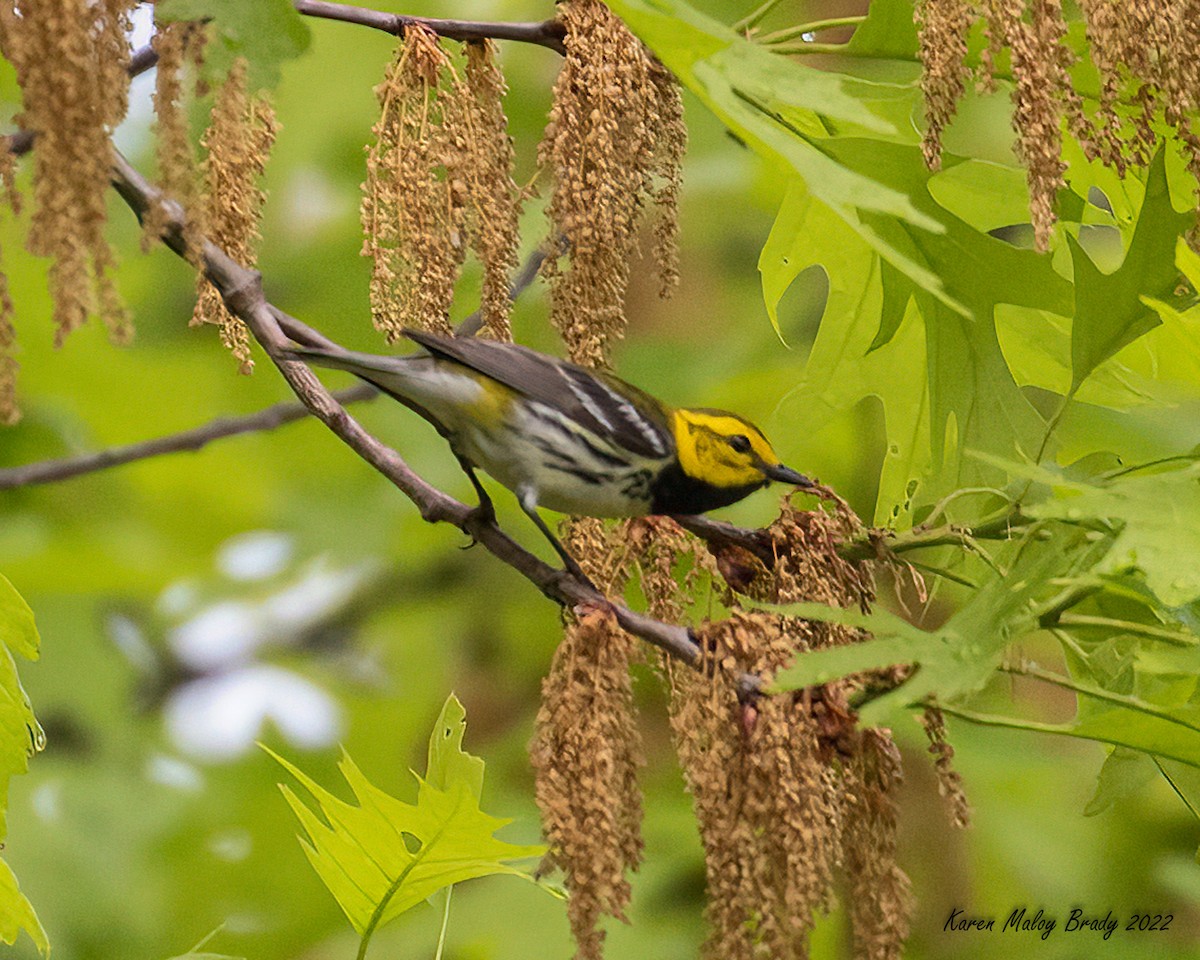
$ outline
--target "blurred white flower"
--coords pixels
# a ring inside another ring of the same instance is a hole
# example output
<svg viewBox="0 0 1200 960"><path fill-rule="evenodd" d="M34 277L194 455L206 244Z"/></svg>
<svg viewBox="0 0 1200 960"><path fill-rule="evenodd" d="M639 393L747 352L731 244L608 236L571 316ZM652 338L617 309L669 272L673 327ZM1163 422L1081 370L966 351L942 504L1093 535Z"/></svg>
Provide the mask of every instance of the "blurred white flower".
<svg viewBox="0 0 1200 960"><path fill-rule="evenodd" d="M217 556L216 564L219 571L231 579L243 581L256 581L268 579L284 571L293 558L294 546L292 538L284 533L262 530L235 535L224 542Z"/></svg>
<svg viewBox="0 0 1200 960"><path fill-rule="evenodd" d="M231 667L246 661L265 639L265 633L261 608L243 601L224 601L207 607L168 634L168 640L174 653L181 663L199 672L210 672Z"/></svg>
<svg viewBox="0 0 1200 960"><path fill-rule="evenodd" d="M196 793L202 791L204 784L204 777L194 765L180 758L161 753L155 753L146 763L146 777L151 781L187 793Z"/></svg>
<svg viewBox="0 0 1200 960"><path fill-rule="evenodd" d="M289 670L274 665L256 664L222 674L202 678L183 685L172 697L165 708L167 731L181 752L200 759L212 761L230 760L249 750L262 735L267 722L271 722L290 743L305 750L330 746L339 740L343 723L341 709L331 696L315 684Z"/></svg>

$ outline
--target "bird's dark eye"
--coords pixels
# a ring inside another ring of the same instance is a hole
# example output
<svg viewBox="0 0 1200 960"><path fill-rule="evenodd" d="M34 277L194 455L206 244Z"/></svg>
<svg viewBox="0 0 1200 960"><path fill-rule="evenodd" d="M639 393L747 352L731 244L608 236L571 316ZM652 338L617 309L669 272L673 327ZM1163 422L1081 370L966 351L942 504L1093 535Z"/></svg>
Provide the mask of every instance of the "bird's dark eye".
<svg viewBox="0 0 1200 960"><path fill-rule="evenodd" d="M740 453L748 453L751 449L751 442L747 436L739 434L740 435L734 435L728 438L728 443L732 449Z"/></svg>

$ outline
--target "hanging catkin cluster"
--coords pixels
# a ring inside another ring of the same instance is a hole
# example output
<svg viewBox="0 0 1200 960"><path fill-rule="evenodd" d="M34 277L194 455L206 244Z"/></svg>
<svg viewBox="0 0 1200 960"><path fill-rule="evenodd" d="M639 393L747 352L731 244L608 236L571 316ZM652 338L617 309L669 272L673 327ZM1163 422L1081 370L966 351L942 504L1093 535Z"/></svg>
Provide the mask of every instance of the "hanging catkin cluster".
<svg viewBox="0 0 1200 960"><path fill-rule="evenodd" d="M716 960L748 960L760 956L784 959L803 956L814 913L828 907L836 860L839 807L827 758L822 756L816 724L801 699L789 695L766 698L755 708L740 707L731 675L745 671L767 676L787 663L802 644L793 625L774 614L734 612L728 619L705 627L702 637L707 661L702 672L674 670L671 719L677 750L693 802L705 851L709 933L702 956Z"/></svg>
<svg viewBox="0 0 1200 960"><path fill-rule="evenodd" d="M940 162L942 132L954 113L968 74L966 38L974 22L982 20L987 43L979 64L985 86L993 86L1006 52L1013 80L1013 124L1017 134L1016 150L1027 170L1031 217L1038 249L1047 249L1055 219L1054 196L1064 186L1061 133L1064 121L1089 159L1099 160L1122 174L1129 165L1147 165L1158 138L1156 124L1172 126L1185 146L1190 170L1200 184L1200 138L1193 129L1200 104L1200 0L1081 0L1078 5L1085 22L1089 58L1100 78L1100 91L1094 106L1086 103L1072 83L1071 70L1077 57L1067 44L1068 24L1062 0L918 0L916 7L928 125L923 144L928 164L935 169Z"/></svg>
<svg viewBox="0 0 1200 960"><path fill-rule="evenodd" d="M794 693L759 698L753 706L739 705L736 679L744 672L768 679L800 652L859 640L850 628L735 608L730 617L700 630L707 664L701 672L672 670L672 723L677 749L694 802L706 856L710 932L703 955L712 960L788 959L808 957L808 938L817 914L829 910L840 877L846 893L858 957L879 960L899 958L907 932L911 904L907 879L896 863L895 787L899 780L898 755L885 731L858 730L847 701L849 680ZM865 609L874 598L866 568L839 557L838 546L857 530L857 521L844 509L834 516L796 511L789 503L768 532L776 554L772 582L756 592L779 602L813 601ZM741 572L754 565L733 564Z"/></svg>
<svg viewBox="0 0 1200 960"><path fill-rule="evenodd" d="M554 191L548 209L557 248L564 241L571 260L565 271L549 256L545 270L553 285L553 317L572 360L590 366L607 366L609 342L625 330L623 301L642 208L651 199L663 210L654 238L664 294L677 280L676 213L686 135L678 85L600 0L569 0L557 8L566 30L567 57L555 86L554 103L539 158L554 170ZM642 755L628 666L637 646L607 614L592 611L569 623L543 688L543 703L531 749L544 828L571 895L568 910L579 960L600 960L604 938L600 923L604 916L622 918L631 892L627 875L641 860L641 795L636 776ZM628 522L609 528L594 518L573 518L564 540L590 577L612 595L625 587L631 555L643 555L650 538L630 538ZM664 541L654 563L671 567L675 552Z"/></svg>
<svg viewBox="0 0 1200 960"><path fill-rule="evenodd" d="M206 202L203 219L209 238L243 266L252 267L256 261L256 243L260 239L259 222L265 194L258 184L276 135L277 127L273 110L264 98L250 95L247 89L247 63L239 57L216 96L209 125L200 142L208 150L204 163ZM249 346L249 335L244 323L227 310L218 291L209 281L200 276L192 324L209 323L219 325L223 343L239 362L241 373L250 373L253 368Z"/></svg>
<svg viewBox="0 0 1200 960"><path fill-rule="evenodd" d="M110 133L124 116L127 107L129 48L126 37L135 0L29 0L20 4L19 15L13 3L0 5L0 54L15 67L24 102L18 120L22 129L36 133L33 152L34 203L27 245L33 254L51 258L49 279L58 344L93 313L102 317L115 341L127 341L132 331L112 278L116 259L104 235L110 167ZM11 361L3 362L11 378Z"/></svg>
<svg viewBox="0 0 1200 960"><path fill-rule="evenodd" d="M919 30L919 56L923 66L922 83L926 115L926 127L922 147L927 165L932 169L941 169L941 143L943 131L955 114L958 102L964 93L971 71L965 62L968 50L967 39L974 17L969 0L918 0L915 6L915 16Z"/></svg>
<svg viewBox="0 0 1200 960"><path fill-rule="evenodd" d="M600 0L569 0L558 7L566 32L567 57L555 86L554 105L538 158L554 170L554 192L548 207L553 233L552 246L569 250L569 266L563 271L551 255L544 271L552 281L553 317L572 360L591 366L607 366L609 342L625 330L623 301L643 207L649 199L662 209L654 242L664 295L678 279L676 241L680 167L686 140L679 86ZM545 684L532 753L543 824L571 895L568 910L580 960L600 960L604 938L600 923L605 916L622 918L631 892L627 875L641 860L641 795L636 776L642 755L628 667L637 647L606 613L590 612L569 623ZM596 519L574 518L565 541L591 578L610 593L623 589L634 554L657 569L674 565L674 548L667 541L655 544L644 525L633 538L627 522L608 529Z"/></svg>
<svg viewBox="0 0 1200 960"><path fill-rule="evenodd" d="M383 82L376 89L382 112L374 127L375 143L369 148L361 211L364 233L363 255L374 260L370 290L374 323L392 341L408 326L450 333L449 310L459 273L469 246L474 248L484 268L482 307L487 331L500 339L511 339L508 328L508 285L518 249L518 193L511 176L512 152L500 99L506 89L490 45L470 44L461 74L434 34L416 24L408 28Z"/></svg>
<svg viewBox="0 0 1200 960"><path fill-rule="evenodd" d="M152 45L158 57L153 98L155 119L154 128L159 187L164 194L179 203L188 214L184 226L184 239L192 264L200 267L198 238L204 235L204 205L200 202L201 188L198 166L189 131L184 75L189 66L195 71L198 87L206 37L203 24L187 22L157 22ZM153 204L143 219L143 250L163 237L167 225L167 215L163 204Z"/></svg>
<svg viewBox="0 0 1200 960"><path fill-rule="evenodd" d="M501 101L508 88L496 62L494 45L489 41L466 45L466 89L459 83L458 98L465 106L461 124L466 134L458 164L467 173L472 203L468 210L468 227L475 253L483 268L481 307L485 330L496 339L512 340L509 322L511 277L518 264L520 207L518 190L513 180L514 152Z"/></svg>
<svg viewBox="0 0 1200 960"><path fill-rule="evenodd" d="M553 285L553 317L572 360L588 366L608 366L608 343L625 333L624 297L643 207L649 199L661 207L654 245L664 294L678 279L676 240L680 170L686 137L678 85L600 0L569 0L558 6L566 31L566 60L554 89L554 104L538 156L554 169L554 191L548 210L556 238L563 238L571 256L569 268L560 272L556 257L547 258L545 271ZM642 755L628 666L638 647L610 618L595 612L569 624L545 685L533 752L542 820L571 894L569 914L580 960L599 960L604 936L599 924L602 917L622 917L631 892L626 876L641 860L642 799L636 776ZM613 595L624 588L631 556L647 558L650 538L631 539L628 521L609 528L593 517L571 519L565 544L596 583ZM656 565L673 565L674 549L665 541L655 546ZM585 704L594 715L583 721L577 712Z"/></svg>
<svg viewBox="0 0 1200 960"><path fill-rule="evenodd" d="M569 894L568 916L577 946L576 960L601 960L605 934L600 925L604 917L622 918L631 893L628 875L642 860L642 800L636 772L645 763L633 700L630 661L639 651L635 640L623 631L607 611L596 609L571 615L543 686L531 756L536 778L536 797L554 863L562 869ZM621 591L628 576L628 562L613 533L592 517L574 520L566 547L580 559L588 576L611 596Z"/></svg>
<svg viewBox="0 0 1200 960"><path fill-rule="evenodd" d="M856 731L850 756L842 768L841 796L845 804L841 839L848 911L850 916L855 957L861 960L897 960L901 955L913 906L910 881L897 863L897 807L894 795L902 777L899 751L888 733L877 728Z"/></svg>
<svg viewBox="0 0 1200 960"><path fill-rule="evenodd" d="M655 242L664 292L677 280L676 230L680 164L687 139L677 83L601 0L565 0L557 9L566 30L566 59L554 88L554 103L538 159L553 172L554 186L548 209L551 225L551 249L566 245L570 263L563 269L552 255L545 270L552 283L552 318L570 346L572 360L594 366L606 366L609 340L621 336L625 327L623 303L644 208L648 200L659 204L661 216Z"/></svg>

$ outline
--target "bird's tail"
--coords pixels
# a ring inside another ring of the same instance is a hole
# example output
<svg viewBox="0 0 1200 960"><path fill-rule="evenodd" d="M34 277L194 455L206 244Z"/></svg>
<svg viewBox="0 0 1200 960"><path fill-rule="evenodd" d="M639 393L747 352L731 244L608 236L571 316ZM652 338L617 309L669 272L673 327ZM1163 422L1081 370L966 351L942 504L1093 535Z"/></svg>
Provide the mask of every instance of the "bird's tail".
<svg viewBox="0 0 1200 960"><path fill-rule="evenodd" d="M327 348L317 347L294 347L282 352L285 358L295 359L319 366L346 371L378 385L377 378L381 375L396 374L397 362L403 358L377 355L348 350L338 347Z"/></svg>
<svg viewBox="0 0 1200 960"><path fill-rule="evenodd" d="M428 420L443 434L442 417L447 398L453 403L453 389L463 386L454 382L465 378L447 378L438 374L436 360L425 351L401 356L377 355L348 350L338 347L295 347L283 352L283 356L316 365L346 371L374 386Z"/></svg>

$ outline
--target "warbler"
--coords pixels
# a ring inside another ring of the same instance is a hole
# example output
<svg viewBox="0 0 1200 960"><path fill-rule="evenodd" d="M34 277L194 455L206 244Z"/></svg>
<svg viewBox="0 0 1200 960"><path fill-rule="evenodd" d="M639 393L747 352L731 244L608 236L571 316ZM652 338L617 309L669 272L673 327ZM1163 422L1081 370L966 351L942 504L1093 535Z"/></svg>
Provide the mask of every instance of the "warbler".
<svg viewBox="0 0 1200 960"><path fill-rule="evenodd" d="M407 356L380 356L334 348L294 348L290 353L312 364L345 370L370 383L423 417L447 440L480 497L480 510L493 519L492 503L475 472L478 467L514 493L522 509L542 531L572 573L582 576L579 567L538 513L538 506L569 514L615 518L655 514L678 515L697 514L735 503L773 480L806 488L815 485L807 477L783 465L760 429L735 413L710 408L674 408L608 373L591 370L516 344L471 337L448 337L407 329L405 335L425 349Z"/></svg>

